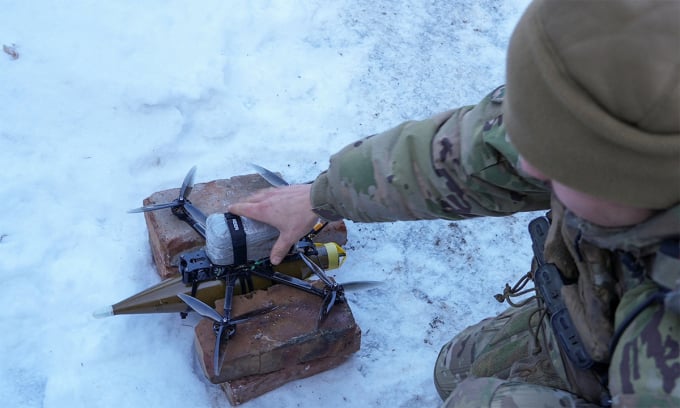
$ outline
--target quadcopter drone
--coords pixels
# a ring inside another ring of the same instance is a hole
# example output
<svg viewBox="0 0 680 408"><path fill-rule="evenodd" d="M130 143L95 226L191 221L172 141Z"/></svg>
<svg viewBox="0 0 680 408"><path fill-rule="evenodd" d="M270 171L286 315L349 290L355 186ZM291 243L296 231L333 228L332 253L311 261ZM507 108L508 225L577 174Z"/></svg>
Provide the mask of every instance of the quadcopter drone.
<svg viewBox="0 0 680 408"><path fill-rule="evenodd" d="M150 205L127 211L133 213L170 209L172 214L192 227L207 242L205 247L179 254L179 270L184 288L191 287L191 295L184 293L175 293L187 306L184 312L181 312L183 319L191 309L200 315L213 321L213 330L215 334L214 365L215 375L219 375L224 359L225 353L221 353L221 346L236 334L236 326L256 316L273 311L275 307L260 309L235 317L231 316L236 283L240 286L241 293L246 293L254 290L253 277L263 278L272 282L283 284L320 297L322 302L317 321L317 329L330 313L336 303L345 301L344 290L370 287L378 283L369 281L352 282L341 285L325 273L324 269L309 258L318 258L319 244L313 243L313 239L327 224L320 222L294 245L285 260L302 260L312 273L318 277L318 284L276 271L267 256L257 259L249 259L247 229L244 224L252 225L259 222L225 212L223 220L228 227L228 236L233 254L232 261L227 263L219 261L207 251L211 237L209 229L206 225L208 217L193 204L189 199L196 170L195 166L189 170L182 183L178 198L170 202ZM210 281L220 281L225 282L223 314L196 297L199 285ZM256 165L252 165L262 177L275 187L289 185L282 178L268 170ZM97 313L98 317L114 313Z"/></svg>

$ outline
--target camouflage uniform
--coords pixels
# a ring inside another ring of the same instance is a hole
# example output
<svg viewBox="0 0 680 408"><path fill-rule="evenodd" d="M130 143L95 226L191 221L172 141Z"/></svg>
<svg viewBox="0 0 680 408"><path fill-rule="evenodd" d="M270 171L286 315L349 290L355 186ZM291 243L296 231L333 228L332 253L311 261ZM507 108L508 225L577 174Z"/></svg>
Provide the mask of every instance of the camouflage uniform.
<svg viewBox="0 0 680 408"><path fill-rule="evenodd" d="M499 216L522 211L550 209L551 224L544 250L545 261L557 265L566 284L560 293L585 350L595 363L586 368L579 368L567 356L567 351L557 338L543 304L533 299L463 331L443 347L435 367L435 384L446 406L592 406L611 402L614 406L680 406L680 298L676 295L680 284L680 268L678 238L680 230L680 204L632 228L601 228L575 216L553 197L543 183L525 176L517 168L518 155L506 138L501 109L505 87L498 88L477 105L446 112L427 120L407 122L382 134L370 136L349 146L332 157L328 171L321 174L312 185L312 202L318 214L329 219L345 218L365 222L442 218L459 219L477 216ZM509 286L504 298L511 298L513 290ZM524 281L534 277L530 271Z"/></svg>

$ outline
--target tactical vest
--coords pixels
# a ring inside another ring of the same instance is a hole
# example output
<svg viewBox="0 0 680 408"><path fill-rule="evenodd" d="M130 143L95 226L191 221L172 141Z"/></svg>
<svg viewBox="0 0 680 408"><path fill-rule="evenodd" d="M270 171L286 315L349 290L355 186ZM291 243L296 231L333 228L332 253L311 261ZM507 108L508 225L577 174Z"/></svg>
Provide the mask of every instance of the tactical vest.
<svg viewBox="0 0 680 408"><path fill-rule="evenodd" d="M546 263L554 264L562 275L558 298L567 310L569 321L577 335L561 333L569 329L547 323L547 318L543 323L545 339L553 364L563 380L575 387L572 391L592 401L599 401L607 390L607 369L619 336L630 322L652 302L666 302L666 309L680 314L680 244L680 205L655 216L643 223L630 228L604 228L596 226L576 216L565 208L557 199L553 198L550 225L546 239L543 256ZM623 295L644 283L652 283L657 289L643 299ZM578 358L591 359L584 362Z"/></svg>

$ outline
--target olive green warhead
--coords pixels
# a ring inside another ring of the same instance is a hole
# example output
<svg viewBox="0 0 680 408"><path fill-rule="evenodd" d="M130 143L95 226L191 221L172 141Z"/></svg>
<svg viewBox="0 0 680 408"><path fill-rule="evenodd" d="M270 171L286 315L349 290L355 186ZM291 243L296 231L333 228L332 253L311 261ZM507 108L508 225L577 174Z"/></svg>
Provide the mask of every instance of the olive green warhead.
<svg viewBox="0 0 680 408"><path fill-rule="evenodd" d="M224 280L214 280L202 282L198 285L196 293L192 294L192 285L183 283L181 276L167 279L147 289L117 303L92 313L95 318L101 318L124 314L179 313L189 311L188 307L177 295L181 293L190 295L209 305L214 305L217 300L224 298L226 286ZM335 243L326 243L324 244L315 244L318 255L308 257L323 269L335 269L341 266L345 258L345 250ZM280 265L273 266L275 271L300 279L307 279L312 273L309 268L298 256L286 258ZM252 275L254 289L264 289L272 285L272 281ZM234 296L242 293L241 283L237 280L234 289Z"/></svg>

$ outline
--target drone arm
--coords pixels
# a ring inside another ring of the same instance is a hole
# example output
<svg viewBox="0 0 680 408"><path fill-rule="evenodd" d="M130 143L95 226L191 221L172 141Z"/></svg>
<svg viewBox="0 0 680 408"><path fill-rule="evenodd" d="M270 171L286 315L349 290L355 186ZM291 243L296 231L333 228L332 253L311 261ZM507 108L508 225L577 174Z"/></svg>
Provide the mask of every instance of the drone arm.
<svg viewBox="0 0 680 408"><path fill-rule="evenodd" d="M206 229L205 224L202 224L197 221L193 220L193 218L190 218L185 221L195 230L195 231L205 239L206 235Z"/></svg>
<svg viewBox="0 0 680 408"><path fill-rule="evenodd" d="M172 208L172 212L175 216L189 225L200 235L205 239L206 237L206 216L186 199L179 205Z"/></svg>
<svg viewBox="0 0 680 408"><path fill-rule="evenodd" d="M238 277L234 274L230 274L227 279L227 283L225 291L225 296L223 318L226 323L230 322L231 318L231 314L233 302L233 297L235 282Z"/></svg>
<svg viewBox="0 0 680 408"><path fill-rule="evenodd" d="M315 287L308 282L276 271L269 271L259 268L252 268L251 273L257 276L274 281L275 282L287 285L324 298L324 291Z"/></svg>

